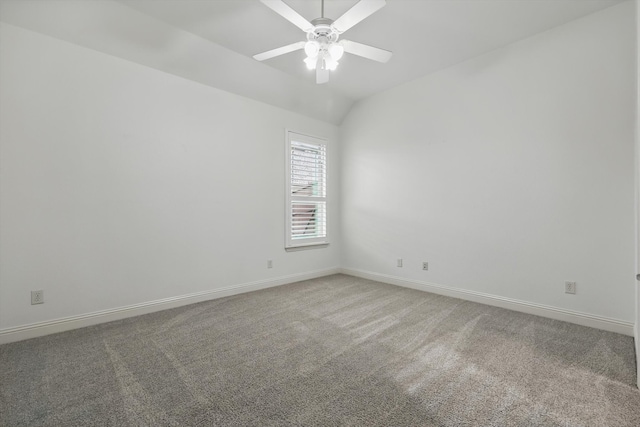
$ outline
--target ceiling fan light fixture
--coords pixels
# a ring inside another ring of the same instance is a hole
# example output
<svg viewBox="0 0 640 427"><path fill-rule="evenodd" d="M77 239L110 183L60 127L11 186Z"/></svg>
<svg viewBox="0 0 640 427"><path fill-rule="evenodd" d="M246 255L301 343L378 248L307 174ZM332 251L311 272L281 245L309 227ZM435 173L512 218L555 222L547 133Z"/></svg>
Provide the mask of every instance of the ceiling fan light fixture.
<svg viewBox="0 0 640 427"><path fill-rule="evenodd" d="M311 70L315 69L317 65L318 58L316 57L308 57L304 59L304 61L308 69Z"/></svg>
<svg viewBox="0 0 640 427"><path fill-rule="evenodd" d="M332 56L330 57L336 61L339 61L342 57L344 53L344 47L339 44L335 43L331 45L330 45L328 49L329 53Z"/></svg>
<svg viewBox="0 0 640 427"><path fill-rule="evenodd" d="M314 41L307 41L304 47L304 50L306 54L309 58L313 58L317 57L318 54L320 49L318 42Z"/></svg>
<svg viewBox="0 0 640 427"><path fill-rule="evenodd" d="M329 55L328 55L324 57L325 68L330 71L335 71L338 65L338 62Z"/></svg>

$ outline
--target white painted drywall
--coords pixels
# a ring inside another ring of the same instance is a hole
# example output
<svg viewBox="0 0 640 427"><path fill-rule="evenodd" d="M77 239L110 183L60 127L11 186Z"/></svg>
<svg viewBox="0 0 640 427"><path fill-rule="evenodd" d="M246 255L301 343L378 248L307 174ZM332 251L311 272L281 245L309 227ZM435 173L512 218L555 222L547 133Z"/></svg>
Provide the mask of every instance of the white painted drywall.
<svg viewBox="0 0 640 427"><path fill-rule="evenodd" d="M635 35L633 4L629 2L605 10L361 101L354 107L341 128L343 260L344 268L427 282L626 321L634 322L634 165ZM577 295L564 294L564 281L577 281ZM404 258L404 268L396 268L396 258ZM422 261L429 261L429 271L422 271Z"/></svg>
<svg viewBox="0 0 640 427"><path fill-rule="evenodd" d="M284 173L285 127L329 138L329 188L338 202L338 175L335 126L85 48L5 24L0 26L0 330L7 328L252 282L339 266L339 247L333 244L325 248L287 253L284 249ZM44 289L45 305L30 306L30 290ZM329 219L337 234L338 204L330 202ZM273 269L267 269L267 259L273 259Z"/></svg>

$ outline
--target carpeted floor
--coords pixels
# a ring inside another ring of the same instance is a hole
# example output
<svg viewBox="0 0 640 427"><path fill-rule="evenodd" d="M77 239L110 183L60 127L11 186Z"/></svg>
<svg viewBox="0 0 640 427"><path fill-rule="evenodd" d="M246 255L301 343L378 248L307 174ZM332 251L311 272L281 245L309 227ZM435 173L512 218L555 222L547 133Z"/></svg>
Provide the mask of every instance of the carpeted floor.
<svg viewBox="0 0 640 427"><path fill-rule="evenodd" d="M320 426L344 425L385 426L640 426L640 392L635 386L634 341L629 337L460 300L341 275L337 275L202 303L36 339L0 346L0 426L260 426L283 425Z"/></svg>

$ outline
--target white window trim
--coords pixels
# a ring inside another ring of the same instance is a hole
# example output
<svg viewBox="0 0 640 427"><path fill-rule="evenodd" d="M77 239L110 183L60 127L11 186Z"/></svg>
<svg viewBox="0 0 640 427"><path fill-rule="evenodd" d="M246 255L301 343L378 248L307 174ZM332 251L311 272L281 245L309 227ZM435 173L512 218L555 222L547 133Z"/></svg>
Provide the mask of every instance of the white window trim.
<svg viewBox="0 0 640 427"><path fill-rule="evenodd" d="M292 234L292 202L295 202L297 198L291 195L291 144L292 140L299 142L317 145L324 145L326 158L328 159L328 140L324 138L312 136L289 130L286 131L285 163L286 167L285 190L285 248L289 249L318 246L329 244L328 219L328 192L322 197L314 197L315 201L325 202L325 233L324 237L297 239L293 239ZM324 185L328 185L327 181Z"/></svg>

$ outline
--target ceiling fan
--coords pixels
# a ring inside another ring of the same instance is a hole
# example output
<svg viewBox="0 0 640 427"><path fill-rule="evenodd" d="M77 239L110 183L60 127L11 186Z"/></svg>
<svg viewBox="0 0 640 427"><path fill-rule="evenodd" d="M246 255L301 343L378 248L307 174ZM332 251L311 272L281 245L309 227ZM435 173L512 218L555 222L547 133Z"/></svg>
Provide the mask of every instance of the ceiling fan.
<svg viewBox="0 0 640 427"><path fill-rule="evenodd" d="M315 19L310 22L281 0L259 0L264 4L305 32L307 41L302 41L254 55L254 59L261 61L292 52L303 49L307 56L304 61L310 70L316 69L316 80L317 84L327 83L329 79L329 72L335 70L339 61L345 52L383 63L387 62L392 57L392 52L378 48L344 39L338 40L340 35L386 5L386 0L361 0L339 18L334 21L324 16L324 0L321 1L321 17Z"/></svg>

